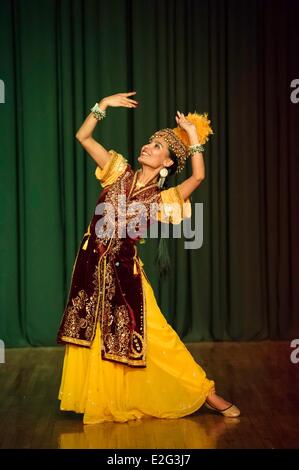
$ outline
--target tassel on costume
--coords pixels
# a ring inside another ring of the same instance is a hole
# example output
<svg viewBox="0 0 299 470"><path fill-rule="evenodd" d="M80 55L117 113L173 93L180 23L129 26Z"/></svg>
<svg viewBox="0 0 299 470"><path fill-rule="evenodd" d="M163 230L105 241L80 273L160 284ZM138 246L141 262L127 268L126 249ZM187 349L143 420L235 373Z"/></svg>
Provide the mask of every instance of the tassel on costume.
<svg viewBox="0 0 299 470"><path fill-rule="evenodd" d="M133 274L136 275L138 274L137 265L136 259L134 259L134 265Z"/></svg>
<svg viewBox="0 0 299 470"><path fill-rule="evenodd" d="M82 247L83 250L86 250L88 245L90 234L91 236L90 227L90 223L87 230L87 232L85 232L84 237L87 236L87 238Z"/></svg>
<svg viewBox="0 0 299 470"><path fill-rule="evenodd" d="M170 258L168 248L167 240L164 238L160 238L159 242L158 251L156 259L156 263L157 263L159 267L160 273L162 276L167 275L170 269L171 264L170 262Z"/></svg>
<svg viewBox="0 0 299 470"><path fill-rule="evenodd" d="M135 244L134 248L135 252L134 257L134 261L133 274L136 275L138 274L137 263L138 263L141 268L144 264L140 258L139 259L137 248Z"/></svg>

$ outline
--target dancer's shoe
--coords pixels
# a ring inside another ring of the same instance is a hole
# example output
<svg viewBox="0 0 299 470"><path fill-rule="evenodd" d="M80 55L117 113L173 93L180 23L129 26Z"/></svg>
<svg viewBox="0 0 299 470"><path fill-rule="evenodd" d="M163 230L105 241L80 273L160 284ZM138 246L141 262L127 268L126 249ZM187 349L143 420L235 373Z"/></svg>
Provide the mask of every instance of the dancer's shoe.
<svg viewBox="0 0 299 470"><path fill-rule="evenodd" d="M232 404L231 404L226 408L222 410L219 409L213 406L207 402L207 400L206 399L205 405L208 409L216 412L223 415L223 416L228 417L234 418L240 416L241 413L238 407Z"/></svg>

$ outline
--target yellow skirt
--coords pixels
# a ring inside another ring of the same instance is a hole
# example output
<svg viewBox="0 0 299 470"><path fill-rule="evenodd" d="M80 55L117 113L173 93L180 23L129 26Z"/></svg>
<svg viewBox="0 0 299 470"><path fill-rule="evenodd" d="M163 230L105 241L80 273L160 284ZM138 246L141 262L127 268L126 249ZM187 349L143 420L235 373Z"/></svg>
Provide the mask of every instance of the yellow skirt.
<svg viewBox="0 0 299 470"><path fill-rule="evenodd" d="M110 421L121 422L148 417L167 418L178 418L193 413L203 405L207 396L214 388L214 381L207 379L204 370L200 367L172 327L167 322L157 304L153 290L142 268L142 280L146 304L147 338L147 364L145 368L136 368L106 360L102 360L100 353L100 327L98 322L95 338L91 348L80 347L72 344L66 344L62 377L59 393L60 409L84 414L83 420L84 424L92 424Z"/></svg>

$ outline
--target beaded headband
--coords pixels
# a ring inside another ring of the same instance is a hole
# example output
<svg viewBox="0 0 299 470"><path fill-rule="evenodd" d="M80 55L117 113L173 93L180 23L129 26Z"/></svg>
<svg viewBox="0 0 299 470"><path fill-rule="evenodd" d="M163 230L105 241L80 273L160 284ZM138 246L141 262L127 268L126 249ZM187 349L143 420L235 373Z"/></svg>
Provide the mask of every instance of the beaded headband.
<svg viewBox="0 0 299 470"><path fill-rule="evenodd" d="M178 160L178 164L176 172L177 173L181 172L185 166L185 162L188 157L189 153L188 147L177 137L173 130L169 128L166 128L161 130L157 131L151 136L149 140L150 142L157 137L161 137L168 145L168 146L176 156Z"/></svg>
<svg viewBox="0 0 299 470"><path fill-rule="evenodd" d="M189 138L186 131L178 126L173 129L167 128L156 131L149 139L150 142L157 137L162 137L176 156L178 160L178 164L175 174L180 173L184 168L187 158L190 156L189 145L190 147ZM210 134L214 134L210 126L210 120L208 120L207 113L200 114L196 113L188 113L186 118L195 125L198 137L201 144L205 144L208 140Z"/></svg>

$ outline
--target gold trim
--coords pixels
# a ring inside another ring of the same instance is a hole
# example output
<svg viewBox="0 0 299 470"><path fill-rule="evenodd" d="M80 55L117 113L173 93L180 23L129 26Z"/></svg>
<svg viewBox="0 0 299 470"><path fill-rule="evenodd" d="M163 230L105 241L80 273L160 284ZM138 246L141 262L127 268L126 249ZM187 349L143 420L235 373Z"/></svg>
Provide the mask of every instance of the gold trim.
<svg viewBox="0 0 299 470"><path fill-rule="evenodd" d="M142 309L143 325L143 357L142 362L143 360L146 365L147 342L147 310L146 301L143 283L142 276L142 271L144 272L142 265L143 266L144 265L142 261L139 257L138 254L137 247L138 246L134 245L136 258L139 268L141 282L142 294L143 305Z"/></svg>
<svg viewBox="0 0 299 470"><path fill-rule="evenodd" d="M145 297L143 285L141 272L143 264L142 260L139 258L136 245L134 245L135 252L134 257L136 264L139 268L140 278L141 276L142 300L142 320L143 336L134 330L131 336L130 341L131 350L130 354L134 354L135 357L141 357L142 359L123 358L121 356L111 353L106 352L104 345L104 339L102 335L103 329L103 323L101 323L101 351L103 351L103 360L111 360L129 365L144 367L146 366L146 357L145 355L147 342L146 339L146 322L145 301ZM103 295L102 300L102 314L101 319L103 322L104 314L104 300L106 272L106 256L109 246L106 251L102 257L101 256L100 262L104 257L104 262L103 275L104 281L102 287L102 291ZM141 351L137 353L132 347L132 338L134 334L140 338L142 347ZM96 317L98 310L98 304L97 308ZM96 322L97 324L97 317Z"/></svg>
<svg viewBox="0 0 299 470"><path fill-rule="evenodd" d="M135 192L132 193L132 197L137 195L148 189L152 187L156 187L157 185L157 183L153 183L140 189Z"/></svg>
<svg viewBox="0 0 299 470"><path fill-rule="evenodd" d="M98 294L97 305L95 315L95 319L93 333L92 337L94 341L96 326L97 326L98 318L98 313L99 307L100 297L102 294L102 316L101 321L103 318L103 313L105 294L105 283L106 277L105 279L106 267L106 256L112 242L113 236L112 236L106 250L100 257L98 263ZM100 278L101 266L102 259L104 259L104 262L103 285L101 289L101 282ZM101 326L101 344L103 344L102 333L102 323Z"/></svg>
<svg viewBox="0 0 299 470"><path fill-rule="evenodd" d="M128 198L129 199L130 199L133 189L134 189L137 177L137 170L134 174L133 179L129 193Z"/></svg>
<svg viewBox="0 0 299 470"><path fill-rule="evenodd" d="M110 158L103 167L97 166L95 173L96 178L98 179L103 187L109 186L115 182L125 171L127 167L128 163L127 159L124 158L122 154L119 153L112 149L107 152L110 154ZM110 181L111 177L113 177L113 182Z"/></svg>
<svg viewBox="0 0 299 470"><path fill-rule="evenodd" d="M137 189L137 191L134 191L136 184L138 171L139 170L135 171L131 187L129 192L128 199L135 196L152 187L157 187L157 183L153 183L145 185L143 188Z"/></svg>
<svg viewBox="0 0 299 470"><path fill-rule="evenodd" d="M147 183L143 188L137 189L137 191L134 191L136 184L137 180L138 170L136 170L134 174L133 180L129 193L128 198L129 200L131 196L133 197L137 195L150 188L157 187L157 183L150 183L152 184Z"/></svg>
<svg viewBox="0 0 299 470"><path fill-rule="evenodd" d="M92 341L82 340L66 336L62 336L61 339L62 340L68 343L72 343L77 345L81 345L90 346Z"/></svg>
<svg viewBox="0 0 299 470"><path fill-rule="evenodd" d="M132 335L131 336L130 340L131 356L132 354L135 358L139 358L143 356L144 354L144 341L142 335L141 335L136 331L134 330ZM133 343L133 339L134 335L140 340L142 347L141 351L136 350ZM143 312L142 313L143 315Z"/></svg>
<svg viewBox="0 0 299 470"><path fill-rule="evenodd" d="M64 315L68 304L70 299L70 294L73 282L73 277L75 268L80 251L81 251L79 246L73 266L72 270L71 279L69 286L67 298L65 306L60 323L60 325L58 329L58 334L60 331L61 327L64 320ZM62 339L59 337L58 335L58 339ZM81 245L82 241L81 241L80 245Z"/></svg>
<svg viewBox="0 0 299 470"><path fill-rule="evenodd" d="M144 269L141 267L142 271L144 275L144 276L149 284L151 284L149 279Z"/></svg>
<svg viewBox="0 0 299 470"><path fill-rule="evenodd" d="M102 358L103 360L108 359L114 360L114 361L127 364L128 365L135 365L146 366L146 363L144 359L141 360L127 359L126 358L122 359L121 356L118 356L111 353L107 353L106 352L105 357Z"/></svg>
<svg viewBox="0 0 299 470"><path fill-rule="evenodd" d="M146 299L144 289L143 281L142 276L142 272L140 272L141 282L142 291L143 301L143 332L144 344L143 359L146 364L147 346L147 310ZM140 271L144 271L142 266L140 266Z"/></svg>
<svg viewBox="0 0 299 470"><path fill-rule="evenodd" d="M107 270L107 254L109 253L115 231L109 241L107 248L103 254L99 257L97 269L98 295L96 307L94 315L94 322L92 335L90 340L83 340L71 337L65 335L61 337L62 341L80 346L90 346L94 340L97 326L99 319L99 314L100 308L102 313L101 320L101 343L100 347L104 355L104 359L109 359L129 365L139 366L142 367L146 366L147 335L146 322L146 305L144 287L142 280L142 271L144 273L142 260L138 256L137 246L134 245L135 252L134 257L134 271L137 275L140 272L142 293L142 310L141 314L142 318L142 336L140 334L142 350L138 353L134 352L135 357L139 357L142 359L124 358L115 354L105 352L104 339L102 335L103 329L103 323L105 304L106 268ZM79 248L73 268L68 298L68 303L73 280L73 276L76 266L78 257L81 250ZM86 250L90 235L90 222L84 236L89 236L82 246L82 249ZM131 197L137 177L137 172L135 172L129 194L129 198ZM154 183L139 189L134 195L146 190L157 185ZM135 330L133 334L138 335L138 334ZM115 152L115 158L118 156ZM111 167L111 161L109 167Z"/></svg>
<svg viewBox="0 0 299 470"><path fill-rule="evenodd" d="M105 291L106 271L107 261L105 256L104 260L103 273L103 280L102 293L102 297L101 316L101 332L103 332L103 321L104 315L105 297ZM102 339L102 346L104 346L104 341L103 336ZM104 349L104 347L103 348L100 349Z"/></svg>
<svg viewBox="0 0 299 470"><path fill-rule="evenodd" d="M113 167L114 163L117 161L118 157L118 156L117 152L113 151L109 151L108 154L109 152L111 156L110 158L102 168L98 165L99 170L98 171L100 174L101 179L105 179L105 178L110 171Z"/></svg>

